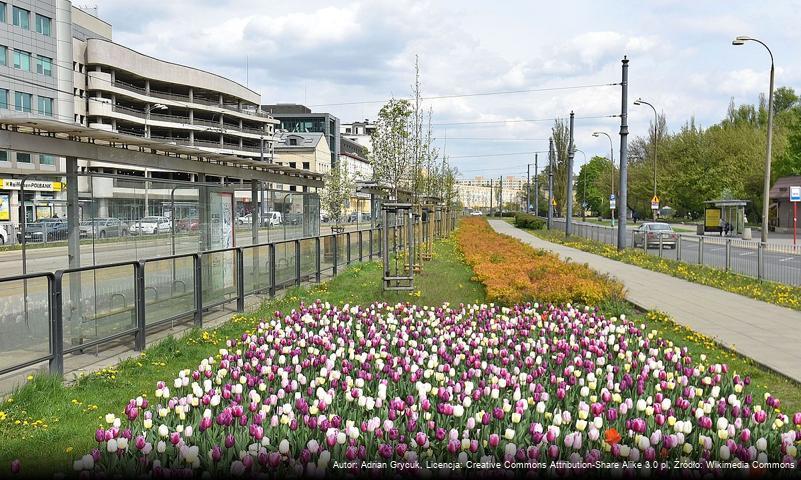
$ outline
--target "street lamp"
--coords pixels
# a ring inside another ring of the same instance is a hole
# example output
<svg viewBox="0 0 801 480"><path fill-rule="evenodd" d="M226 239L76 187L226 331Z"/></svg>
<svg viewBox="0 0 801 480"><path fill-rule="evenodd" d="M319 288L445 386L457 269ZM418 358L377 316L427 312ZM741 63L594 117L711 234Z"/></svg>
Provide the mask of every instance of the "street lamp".
<svg viewBox="0 0 801 480"><path fill-rule="evenodd" d="M613 143L611 137L608 133L604 132L593 132L592 137L599 137L600 135L604 135L608 138L610 145L610 160L612 165L611 172L611 180L610 203L611 207L611 195L615 195L614 181L615 175L614 164L614 160ZM611 219L611 224L614 228L615 222L614 209L610 207Z"/></svg>
<svg viewBox="0 0 801 480"><path fill-rule="evenodd" d="M650 103L638 98L633 104L638 106L643 104L649 106L654 112L655 117L654 126L654 151L653 174L654 188L653 193L655 199L657 196L657 177L656 173L657 165L657 148L659 128L658 125L658 114L654 106ZM657 209L652 209L653 213L653 219L656 221Z"/></svg>
<svg viewBox="0 0 801 480"><path fill-rule="evenodd" d="M743 44L747 41L753 41L762 45L769 53L771 61L769 86L768 107L767 142L763 191L763 208L762 217L761 240L763 244L767 242L768 238L769 197L771 172L772 144L773 108L774 72L774 58L772 53L768 46L760 40L746 36L738 36L732 41L732 45L738 46Z"/></svg>
<svg viewBox="0 0 801 480"><path fill-rule="evenodd" d="M582 221L586 221L586 184L587 172L585 172L583 180L582 204ZM587 165L587 160L586 153L583 151L574 147L574 152L582 153L584 160L584 164L582 165Z"/></svg>
<svg viewBox="0 0 801 480"><path fill-rule="evenodd" d="M168 108L166 105L158 103L154 104L147 104L146 109L145 124L144 129L145 127L145 137L150 139L150 135L148 129L148 122L151 112L155 110L167 110Z"/></svg>

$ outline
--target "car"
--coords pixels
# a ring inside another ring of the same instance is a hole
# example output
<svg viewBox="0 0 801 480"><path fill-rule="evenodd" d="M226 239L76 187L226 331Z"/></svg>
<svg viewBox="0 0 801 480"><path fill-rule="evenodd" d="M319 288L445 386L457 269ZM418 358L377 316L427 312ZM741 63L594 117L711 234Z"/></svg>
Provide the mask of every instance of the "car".
<svg viewBox="0 0 801 480"><path fill-rule="evenodd" d="M79 226L81 238L101 238L125 236L128 234L128 225L117 218L96 218L94 219L81 221Z"/></svg>
<svg viewBox="0 0 801 480"><path fill-rule="evenodd" d="M470 213L470 216L482 216L483 214L484 213L479 210L475 210Z"/></svg>
<svg viewBox="0 0 801 480"><path fill-rule="evenodd" d="M182 218L176 220L176 230L183 232L197 231L199 227L199 218Z"/></svg>
<svg viewBox="0 0 801 480"><path fill-rule="evenodd" d="M34 222L25 224L24 242L46 242L66 239L68 235L68 228L66 218L52 217L54 218L45 218L39 219Z"/></svg>
<svg viewBox="0 0 801 480"><path fill-rule="evenodd" d="M236 221L238 225L250 225L252 222L253 215L250 213L239 216Z"/></svg>
<svg viewBox="0 0 801 480"><path fill-rule="evenodd" d="M663 247L674 249L679 239L678 234L674 232L672 228L669 224L660 222L645 222L632 233L633 245L634 248L643 247L647 244L647 248L659 248L661 236L661 243Z"/></svg>
<svg viewBox="0 0 801 480"><path fill-rule="evenodd" d="M351 212L348 217L347 220L348 223L359 222L370 222L370 214L366 213Z"/></svg>
<svg viewBox="0 0 801 480"><path fill-rule="evenodd" d="M283 221L282 214L277 211L266 211L262 213L261 222L262 226L275 226L280 225Z"/></svg>
<svg viewBox="0 0 801 480"><path fill-rule="evenodd" d="M0 226L0 245L3 245L8 244L9 240L8 239L9 234L8 233L5 226L1 225Z"/></svg>
<svg viewBox="0 0 801 480"><path fill-rule="evenodd" d="M160 233L172 231L172 222L168 217L162 216L147 216L132 222L129 228L129 233L132 235L145 234L151 234L156 235Z"/></svg>
<svg viewBox="0 0 801 480"><path fill-rule="evenodd" d="M320 221L321 223L325 223L330 222L331 218L330 218L329 214L322 212L320 214Z"/></svg>
<svg viewBox="0 0 801 480"><path fill-rule="evenodd" d="M287 213L287 215L281 220L289 225L298 225L302 223L303 217L303 213Z"/></svg>

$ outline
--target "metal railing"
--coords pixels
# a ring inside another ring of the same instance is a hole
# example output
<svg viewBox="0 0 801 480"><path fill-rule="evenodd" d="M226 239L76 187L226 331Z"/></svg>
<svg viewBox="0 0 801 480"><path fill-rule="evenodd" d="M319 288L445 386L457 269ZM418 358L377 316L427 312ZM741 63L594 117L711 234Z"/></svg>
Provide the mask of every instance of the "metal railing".
<svg viewBox="0 0 801 480"><path fill-rule="evenodd" d="M757 241L744 240L736 238L680 234L673 238L673 233L654 233L652 237L628 229L625 244L632 248L640 249L648 254L684 263L702 265L754 278L796 286L801 285L801 246L777 243L763 244ZM574 221L574 235L604 244L617 245L617 228L594 224ZM554 219L553 224L555 229L564 229L564 219Z"/></svg>
<svg viewBox="0 0 801 480"><path fill-rule="evenodd" d="M99 349L101 345L131 342L135 351L145 349L148 332L166 324L186 322L202 328L205 311L235 301L237 312L245 311L245 297L256 294L275 295L277 290L310 281L319 283L326 272L335 277L342 266L373 259L381 254L381 227L231 248L59 270L53 273L40 273L0 278L0 377L48 361L51 374L64 374L65 355L79 355L90 349ZM403 242L401 227L391 227L392 242ZM449 219L438 233L442 237L455 227L455 219Z"/></svg>

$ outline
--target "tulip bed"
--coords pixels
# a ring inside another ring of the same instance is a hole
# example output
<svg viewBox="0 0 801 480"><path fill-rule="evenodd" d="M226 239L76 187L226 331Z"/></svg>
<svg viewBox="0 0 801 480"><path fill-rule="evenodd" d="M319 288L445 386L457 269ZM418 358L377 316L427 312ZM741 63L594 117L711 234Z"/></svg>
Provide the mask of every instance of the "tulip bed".
<svg viewBox="0 0 801 480"><path fill-rule="evenodd" d="M801 413L782 414L780 400L770 395L753 397L749 379L661 338L624 316L608 318L593 309L530 304L512 306L474 305L423 307L410 304L332 305L318 301L284 314L276 312L195 366L155 384L154 396L131 398L121 418L108 414L105 426L95 431L96 449L77 458L73 467L84 474L191 476L205 471L220 475L256 475L265 471L304 476L340 468L358 470L365 466L392 466L413 469L446 466L543 468L553 466L574 473L608 462L630 461L629 467L671 469L677 461L711 473L727 466L710 461L743 462L744 469L761 469L767 461L797 468L801 428Z"/></svg>

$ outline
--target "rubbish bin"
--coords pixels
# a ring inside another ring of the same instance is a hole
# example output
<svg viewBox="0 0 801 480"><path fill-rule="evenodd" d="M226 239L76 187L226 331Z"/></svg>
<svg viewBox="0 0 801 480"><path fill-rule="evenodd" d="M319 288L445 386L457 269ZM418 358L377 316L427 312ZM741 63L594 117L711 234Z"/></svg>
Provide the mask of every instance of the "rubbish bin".
<svg viewBox="0 0 801 480"><path fill-rule="evenodd" d="M704 225L702 224L698 224L697 227L696 231L697 235L704 235Z"/></svg>
<svg viewBox="0 0 801 480"><path fill-rule="evenodd" d="M751 240L752 238L752 232L750 227L745 227L743 230L742 235L742 239L745 240Z"/></svg>

